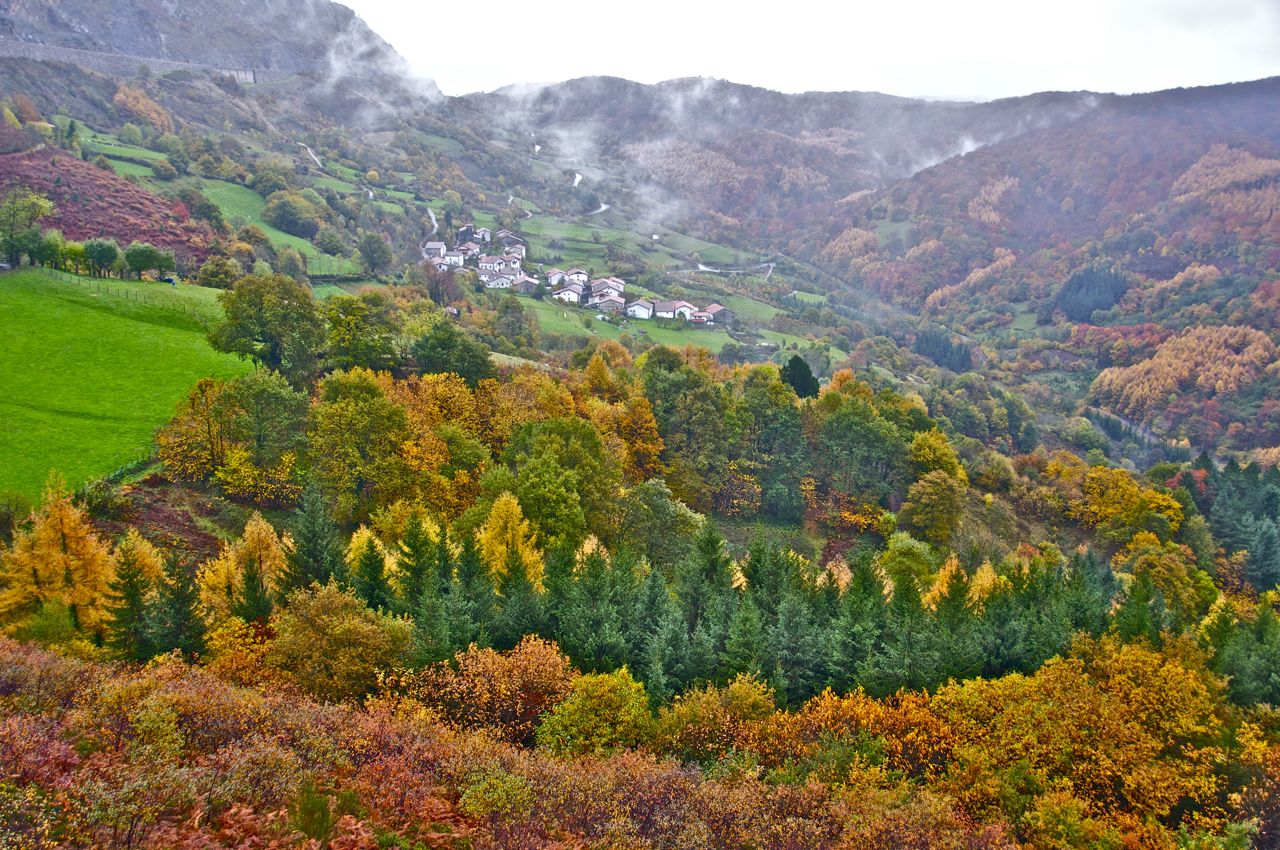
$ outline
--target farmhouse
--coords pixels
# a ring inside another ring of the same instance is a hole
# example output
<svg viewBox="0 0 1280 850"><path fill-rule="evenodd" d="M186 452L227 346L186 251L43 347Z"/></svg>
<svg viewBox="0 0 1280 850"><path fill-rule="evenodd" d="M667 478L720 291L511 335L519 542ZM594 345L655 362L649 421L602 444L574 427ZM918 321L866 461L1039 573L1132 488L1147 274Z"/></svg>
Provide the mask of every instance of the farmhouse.
<svg viewBox="0 0 1280 850"><path fill-rule="evenodd" d="M736 316L733 310L717 303L712 303L705 308L705 311L708 315L708 323L727 326L732 325L735 320Z"/></svg>
<svg viewBox="0 0 1280 850"><path fill-rule="evenodd" d="M445 258L441 257L430 258L428 262L435 271L440 272L444 272L453 267Z"/></svg>
<svg viewBox="0 0 1280 850"><path fill-rule="evenodd" d="M654 301L647 299L639 299L625 306L625 315L632 318L648 320L652 318L654 313Z"/></svg>
<svg viewBox="0 0 1280 850"><path fill-rule="evenodd" d="M563 302L578 304L582 303L584 288L582 284L578 283L570 283L552 292L552 297Z"/></svg>
<svg viewBox="0 0 1280 850"><path fill-rule="evenodd" d="M451 266L457 267L461 267L464 265L466 256L462 251L449 251L444 256L445 261Z"/></svg>
<svg viewBox="0 0 1280 850"><path fill-rule="evenodd" d="M482 228L475 229L471 238L479 242L483 242L487 243L492 241L493 235L492 230L486 227L480 227Z"/></svg>
<svg viewBox="0 0 1280 850"><path fill-rule="evenodd" d="M581 269L575 268L568 270L565 274L566 278L571 282L586 285L589 281L589 276L587 272Z"/></svg>
<svg viewBox="0 0 1280 850"><path fill-rule="evenodd" d="M478 263L480 271L500 272L505 271L508 267L508 263L506 258L501 256L483 255L479 259Z"/></svg>
<svg viewBox="0 0 1280 850"><path fill-rule="evenodd" d="M562 270L558 268L551 268L546 274L547 282L549 286L557 286L566 280L566 273Z"/></svg>
<svg viewBox="0 0 1280 850"><path fill-rule="evenodd" d="M693 313L697 311L697 307L685 301L660 301L654 303L654 317L671 319L677 317L689 320Z"/></svg>
<svg viewBox="0 0 1280 850"><path fill-rule="evenodd" d="M597 310L607 313L619 313L623 311L625 307L625 303L622 297L610 294L596 300L593 305Z"/></svg>
<svg viewBox="0 0 1280 850"><path fill-rule="evenodd" d="M437 258L443 258L447 250L447 246L444 242L434 241L428 241L423 246L424 259Z"/></svg>

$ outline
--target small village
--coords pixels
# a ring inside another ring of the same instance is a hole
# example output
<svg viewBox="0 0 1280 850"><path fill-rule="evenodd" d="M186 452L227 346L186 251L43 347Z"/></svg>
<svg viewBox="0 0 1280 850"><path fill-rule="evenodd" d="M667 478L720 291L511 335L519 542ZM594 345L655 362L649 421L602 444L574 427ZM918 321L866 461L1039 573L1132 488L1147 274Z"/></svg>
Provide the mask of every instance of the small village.
<svg viewBox="0 0 1280 850"><path fill-rule="evenodd" d="M508 229L494 230L466 223L456 229L455 245L451 250L444 241L429 241L422 246L424 262L440 273L462 268L475 268L480 283L488 290L507 290L521 296L534 296L541 290L549 297L563 303L596 310L599 314L619 316L640 320L680 320L695 328L732 327L735 317L734 311L716 302L700 307L685 300L656 300L645 296L628 300L625 280L612 276L592 280L588 272L580 268L545 270L545 280L541 280L524 267L529 248L526 240Z"/></svg>

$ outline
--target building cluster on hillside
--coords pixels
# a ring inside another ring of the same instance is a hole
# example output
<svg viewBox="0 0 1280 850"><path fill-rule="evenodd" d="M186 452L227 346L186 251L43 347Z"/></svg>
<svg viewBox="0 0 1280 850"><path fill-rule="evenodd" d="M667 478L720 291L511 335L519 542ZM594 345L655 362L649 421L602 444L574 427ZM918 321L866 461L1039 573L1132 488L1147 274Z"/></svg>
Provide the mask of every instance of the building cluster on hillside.
<svg viewBox="0 0 1280 850"><path fill-rule="evenodd" d="M502 229L494 232L490 228L464 224L457 228L454 248L450 250L443 241L428 241L423 246L424 260L439 272L472 264L477 268L480 282L488 289L509 289L524 294L531 294L539 284L538 280L524 271L523 264L528 252L527 246L522 238L510 230Z"/></svg>
<svg viewBox="0 0 1280 850"><path fill-rule="evenodd" d="M488 228L465 224L457 227L455 245L451 251L443 241L428 241L423 246L424 261L440 272L475 265L481 283L488 289L510 290L523 295L532 295L543 284L523 268L528 251L525 241L511 230L501 229L495 232ZM592 280L587 272L579 268L564 270L554 268L547 271L545 283L553 299L569 304L593 308L604 314L618 314L634 319L682 319L697 327L732 325L735 312L715 302L702 309L684 300L661 301L642 297L627 301L625 282L615 276Z"/></svg>

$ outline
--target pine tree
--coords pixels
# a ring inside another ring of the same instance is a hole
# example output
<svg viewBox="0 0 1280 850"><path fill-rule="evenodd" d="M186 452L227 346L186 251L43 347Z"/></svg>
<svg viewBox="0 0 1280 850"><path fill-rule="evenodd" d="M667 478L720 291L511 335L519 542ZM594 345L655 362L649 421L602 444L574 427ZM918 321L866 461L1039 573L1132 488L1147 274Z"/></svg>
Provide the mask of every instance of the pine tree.
<svg viewBox="0 0 1280 850"><path fill-rule="evenodd" d="M882 645L870 660L862 677L870 693L877 696L887 696L902 688L923 689L933 687L941 682L942 660L940 636L935 624L924 609L916 579L910 574L900 574L894 578L893 596L888 607L886 627Z"/></svg>
<svg viewBox="0 0 1280 850"><path fill-rule="evenodd" d="M593 551L586 556L572 586L568 603L563 612L560 627L556 633L562 648L578 668L585 672L610 672L626 664L627 644L622 629L622 609L610 566L600 551Z"/></svg>
<svg viewBox="0 0 1280 850"><path fill-rule="evenodd" d="M541 597L529 576L526 560L520 551L513 548L508 554L507 564L501 575L500 594L496 614L491 625L493 641L496 648L506 650L514 648L525 635L541 633L544 627L544 610Z"/></svg>
<svg viewBox="0 0 1280 850"><path fill-rule="evenodd" d="M370 534L355 564L352 581L354 592L374 611L391 611L394 604L394 594L387 577L385 557L378 546L376 539Z"/></svg>
<svg viewBox="0 0 1280 850"><path fill-rule="evenodd" d="M799 593L791 591L786 593L778 607L777 624L769 630L769 645L775 664L775 676L787 704L797 706L817 692L824 675L822 660L822 643L820 630L814 622L806 602Z"/></svg>
<svg viewBox="0 0 1280 850"><path fill-rule="evenodd" d="M641 654L640 673L653 704L658 705L666 702L675 694L681 691L693 679L688 668L688 661L690 653L689 637L683 616L675 606L670 606L662 615L656 627L647 640Z"/></svg>
<svg viewBox="0 0 1280 850"><path fill-rule="evenodd" d="M771 670L773 666L768 660L765 631L758 608L753 601L752 594L747 594L738 605L730 625L724 649L720 654L720 678L727 680L740 673L761 674L766 670Z"/></svg>
<svg viewBox="0 0 1280 850"><path fill-rule="evenodd" d="M1250 550L1246 571L1246 577L1250 584L1259 592L1264 592L1275 588L1280 582L1280 531L1270 517L1259 520Z"/></svg>
<svg viewBox="0 0 1280 850"><path fill-rule="evenodd" d="M854 565L848 585L840 600L839 612L831 631L830 651L832 684L840 691L853 690L860 683L860 673L868 663L879 642L885 619L885 600L883 586L869 555L863 554Z"/></svg>
<svg viewBox="0 0 1280 850"><path fill-rule="evenodd" d="M1144 638L1154 644L1158 644L1163 617L1162 606L1158 593L1148 575L1143 574L1134 578L1124 600L1114 617L1114 625L1117 633L1125 642Z"/></svg>
<svg viewBox="0 0 1280 850"><path fill-rule="evenodd" d="M204 647L205 625L198 612L199 592L195 570L192 565L173 560L166 565L165 576L160 584L155 602L149 607L145 617L147 640L152 652L164 653L176 650L187 656L196 656Z"/></svg>
<svg viewBox="0 0 1280 850"><path fill-rule="evenodd" d="M152 584L147 575L144 565L136 558L118 558L116 576L110 587L112 602L108 608L106 644L122 658L131 661L145 661L154 654L151 649L146 626L147 602L152 590Z"/></svg>
<svg viewBox="0 0 1280 850"><path fill-rule="evenodd" d="M399 572L397 586L397 609L405 613L412 613L419 607L429 586L435 596L439 596L437 545L427 532L418 513L410 515L400 542Z"/></svg>
<svg viewBox="0 0 1280 850"><path fill-rule="evenodd" d="M261 570L256 559L250 559L244 564L242 586L232 606L232 614L248 623L257 622L265 622L271 615L273 608L272 600L264 582Z"/></svg>
<svg viewBox="0 0 1280 850"><path fill-rule="evenodd" d="M492 619L497 601L492 579L474 538L470 535L464 535L463 541L457 565L457 581L450 595L460 594L466 604L465 609L478 628L486 627Z"/></svg>
<svg viewBox="0 0 1280 850"><path fill-rule="evenodd" d="M281 580L282 595L315 583L324 584L339 574L343 567L337 527L330 517L328 502L317 485L311 483L303 490L293 536L295 547L288 557L287 569Z"/></svg>
<svg viewBox="0 0 1280 850"><path fill-rule="evenodd" d="M417 608L414 612L414 661L420 665L425 665L449 659L458 648L453 642L445 609L445 602L434 582L430 582L424 589Z"/></svg>

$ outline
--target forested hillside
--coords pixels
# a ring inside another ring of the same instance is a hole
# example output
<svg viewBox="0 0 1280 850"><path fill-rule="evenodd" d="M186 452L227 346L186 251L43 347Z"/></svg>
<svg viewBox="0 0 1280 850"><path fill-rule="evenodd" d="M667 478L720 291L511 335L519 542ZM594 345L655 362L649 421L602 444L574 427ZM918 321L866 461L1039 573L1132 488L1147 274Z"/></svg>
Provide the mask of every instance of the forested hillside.
<svg viewBox="0 0 1280 850"><path fill-rule="evenodd" d="M130 0L100 18L95 4L0 3L0 284L0 409L11 429L0 440L0 846L163 848L843 848L1265 850L1280 848L1280 268L1275 206L1280 177L1277 81L1127 96L1049 92L987 103L945 103L854 92L788 95L706 79L643 85L603 77L444 99L345 8L316 0L177 6ZM78 67L40 58L40 47L92 53Z"/></svg>

